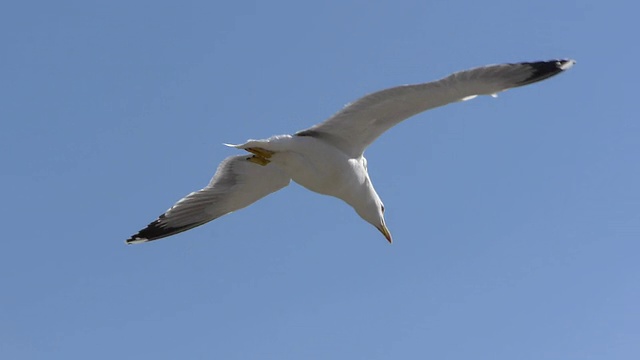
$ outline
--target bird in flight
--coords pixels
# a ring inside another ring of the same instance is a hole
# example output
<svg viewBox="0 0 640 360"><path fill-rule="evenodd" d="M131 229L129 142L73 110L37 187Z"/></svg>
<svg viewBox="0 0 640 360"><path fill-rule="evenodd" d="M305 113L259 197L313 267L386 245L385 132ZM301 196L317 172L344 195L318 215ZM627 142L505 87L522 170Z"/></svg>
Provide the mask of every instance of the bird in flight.
<svg viewBox="0 0 640 360"><path fill-rule="evenodd" d="M287 186L291 180L314 192L339 198L354 208L360 217L378 229L391 244L392 237L384 218L385 208L374 187L367 171L367 161L363 155L366 148L389 128L418 113L454 102L469 100L479 95L494 95L508 89L538 82L563 72L576 64L573 59L556 60L490 65L454 73L440 80L419 84L398 86L369 94L348 105L325 121L291 135L279 135L259 140L249 140L242 144L228 146L246 151L248 154L231 156L222 161L208 185L187 195L143 229L126 240L127 244L142 243L167 237L197 227L231 212L245 207L270 194Z"/></svg>

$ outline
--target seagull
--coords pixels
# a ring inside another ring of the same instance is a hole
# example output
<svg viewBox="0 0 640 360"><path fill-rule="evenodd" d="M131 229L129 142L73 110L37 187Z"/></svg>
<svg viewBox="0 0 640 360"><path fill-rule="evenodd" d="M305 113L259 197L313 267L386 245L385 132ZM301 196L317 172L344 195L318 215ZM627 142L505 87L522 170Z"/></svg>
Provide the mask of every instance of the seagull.
<svg viewBox="0 0 640 360"><path fill-rule="evenodd" d="M251 139L242 144L225 145L246 151L245 155L230 156L222 161L208 185L187 195L143 229L125 241L128 245L164 238L197 227L231 212L244 208L262 198L287 186L292 180L311 191L341 199L353 208L359 216L379 230L390 244L392 236L385 222L385 208L370 179L364 154L365 149L385 131L404 120L424 111L455 102L465 101L480 95L496 96L499 92L545 80L572 67L576 61L569 59L513 63L484 66L454 73L440 80L418 84L397 86L369 94L349 104L325 121L291 135L280 135L258 140Z"/></svg>

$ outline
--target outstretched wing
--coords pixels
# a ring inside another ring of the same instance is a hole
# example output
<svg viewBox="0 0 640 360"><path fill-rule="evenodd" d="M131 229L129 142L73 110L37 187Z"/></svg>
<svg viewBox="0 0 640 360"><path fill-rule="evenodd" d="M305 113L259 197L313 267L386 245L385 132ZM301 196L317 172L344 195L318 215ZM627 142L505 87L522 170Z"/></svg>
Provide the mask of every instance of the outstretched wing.
<svg viewBox="0 0 640 360"><path fill-rule="evenodd" d="M276 165L271 163L265 167L246 160L251 156L229 156L221 163L209 184L201 190L191 193L179 201L157 219L136 234L127 239L126 243L131 244L155 240L179 233L201 225L233 211L243 208L268 195L288 185L291 179Z"/></svg>
<svg viewBox="0 0 640 360"><path fill-rule="evenodd" d="M546 79L568 69L575 64L575 60L550 60L552 61L528 62L485 66L455 73L440 80L421 84L398 86L367 95L348 105L329 119L310 128L295 134L299 136L311 136L324 139L353 157L361 155L369 144L394 125L418 113L453 102L467 100L478 95L492 95L511 88L526 85Z"/></svg>

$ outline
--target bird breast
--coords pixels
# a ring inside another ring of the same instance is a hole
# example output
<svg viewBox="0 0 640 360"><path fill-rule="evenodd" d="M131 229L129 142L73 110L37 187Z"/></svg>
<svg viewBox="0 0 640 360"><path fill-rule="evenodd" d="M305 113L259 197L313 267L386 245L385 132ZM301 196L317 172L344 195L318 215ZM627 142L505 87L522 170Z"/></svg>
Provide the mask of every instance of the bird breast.
<svg viewBox="0 0 640 360"><path fill-rule="evenodd" d="M284 158L283 166L295 182L308 189L315 192L344 199L358 187L366 182L366 171L361 160L351 158L335 147L321 140L310 137L293 137L290 150L282 154Z"/></svg>

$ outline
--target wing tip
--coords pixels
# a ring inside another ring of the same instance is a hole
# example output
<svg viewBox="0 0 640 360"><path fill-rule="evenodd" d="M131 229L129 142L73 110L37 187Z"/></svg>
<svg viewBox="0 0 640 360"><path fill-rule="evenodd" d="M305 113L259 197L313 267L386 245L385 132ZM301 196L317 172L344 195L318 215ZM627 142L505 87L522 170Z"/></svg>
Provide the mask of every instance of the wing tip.
<svg viewBox="0 0 640 360"><path fill-rule="evenodd" d="M130 245L142 243L150 241L149 239L145 238L138 237L134 235L135 236L130 237L129 239L125 240L125 244Z"/></svg>
<svg viewBox="0 0 640 360"><path fill-rule="evenodd" d="M143 229L138 232L124 242L128 245L137 244L156 240L177 234L201 225L209 221L209 220L195 222L184 225L172 227L167 225L164 220L165 218L165 213L156 220L152 222Z"/></svg>
<svg viewBox="0 0 640 360"><path fill-rule="evenodd" d="M531 75L522 81L518 83L518 86L522 86L541 81L556 75L573 67L576 63L576 61L572 59L557 59L555 60L524 63L532 69Z"/></svg>
<svg viewBox="0 0 640 360"><path fill-rule="evenodd" d="M163 227L160 223L165 216L163 214L156 220L152 222L143 229L138 232L124 242L129 245L142 243L147 242L168 236L174 233L174 229L170 228Z"/></svg>
<svg viewBox="0 0 640 360"><path fill-rule="evenodd" d="M567 70L572 67L577 63L576 60L572 59L560 59L561 60L558 60L559 66L562 71Z"/></svg>

